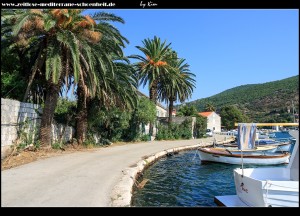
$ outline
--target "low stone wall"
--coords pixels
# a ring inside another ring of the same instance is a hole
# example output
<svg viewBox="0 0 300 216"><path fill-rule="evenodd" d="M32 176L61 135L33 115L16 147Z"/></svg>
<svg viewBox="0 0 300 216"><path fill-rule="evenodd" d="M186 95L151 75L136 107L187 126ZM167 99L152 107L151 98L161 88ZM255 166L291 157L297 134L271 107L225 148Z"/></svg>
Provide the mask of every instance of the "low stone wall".
<svg viewBox="0 0 300 216"><path fill-rule="evenodd" d="M193 145L181 147L174 148L162 151L150 156L146 157L133 166L129 167L122 171L122 176L118 184L114 188L112 192L111 201L111 206L118 207L127 207L131 206L131 200L133 187L135 183L138 176L149 166L162 157L166 156L168 154L172 154L181 151L196 149L200 147L209 146L213 145L213 141L210 142L197 144L198 145ZM223 143L227 143L234 140L230 137L224 137L224 140L217 140L218 145L219 144Z"/></svg>
<svg viewBox="0 0 300 216"><path fill-rule="evenodd" d="M34 130L38 130L41 121L39 113L42 113L42 109L40 105L37 104L25 103L15 100L1 98L1 158L5 157L10 149L10 147L18 137L18 132L21 128L28 134L34 134ZM52 124L52 139L54 142L58 140L62 134L64 126L59 124ZM65 141L72 139L75 131L73 127L66 127L65 132L63 135L62 140ZM20 126L24 123L22 127Z"/></svg>

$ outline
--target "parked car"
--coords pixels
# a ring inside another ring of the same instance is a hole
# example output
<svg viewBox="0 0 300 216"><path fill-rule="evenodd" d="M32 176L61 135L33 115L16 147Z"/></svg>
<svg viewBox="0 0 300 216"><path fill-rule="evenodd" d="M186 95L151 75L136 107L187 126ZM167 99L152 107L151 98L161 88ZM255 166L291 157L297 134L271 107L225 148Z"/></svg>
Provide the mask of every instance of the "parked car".
<svg viewBox="0 0 300 216"><path fill-rule="evenodd" d="M213 131L211 129L207 129L206 131L206 135L210 137L214 136L213 135Z"/></svg>

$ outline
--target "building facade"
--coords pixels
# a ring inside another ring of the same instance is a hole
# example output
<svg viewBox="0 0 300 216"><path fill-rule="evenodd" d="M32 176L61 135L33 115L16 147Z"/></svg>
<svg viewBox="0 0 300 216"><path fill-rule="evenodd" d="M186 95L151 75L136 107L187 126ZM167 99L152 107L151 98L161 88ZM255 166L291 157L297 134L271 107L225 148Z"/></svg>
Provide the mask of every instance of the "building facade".
<svg viewBox="0 0 300 216"><path fill-rule="evenodd" d="M209 129L215 132L221 132L221 118L217 113L213 112L199 112L201 113L197 113L200 115L207 118L207 129Z"/></svg>

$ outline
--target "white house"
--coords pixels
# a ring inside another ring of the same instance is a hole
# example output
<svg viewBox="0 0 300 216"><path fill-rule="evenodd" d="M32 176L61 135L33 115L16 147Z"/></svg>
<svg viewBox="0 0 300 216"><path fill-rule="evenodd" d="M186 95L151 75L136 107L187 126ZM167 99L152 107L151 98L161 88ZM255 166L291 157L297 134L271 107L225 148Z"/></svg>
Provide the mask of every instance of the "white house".
<svg viewBox="0 0 300 216"><path fill-rule="evenodd" d="M221 132L221 118L217 113L213 112L199 112L201 113L197 113L200 115L207 118L207 129L209 129L216 132Z"/></svg>
<svg viewBox="0 0 300 216"><path fill-rule="evenodd" d="M157 117L168 117L168 112L166 108L159 103L157 103L156 108L157 113Z"/></svg>

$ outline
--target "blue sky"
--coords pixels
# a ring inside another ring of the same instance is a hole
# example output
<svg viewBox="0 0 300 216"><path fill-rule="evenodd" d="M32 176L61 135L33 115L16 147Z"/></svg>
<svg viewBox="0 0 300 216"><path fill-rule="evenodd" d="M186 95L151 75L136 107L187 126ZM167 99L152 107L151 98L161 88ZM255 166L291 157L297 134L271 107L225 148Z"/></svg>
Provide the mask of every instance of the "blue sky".
<svg viewBox="0 0 300 216"><path fill-rule="evenodd" d="M294 76L299 74L299 10L285 10L281 9L273 10L254 9L210 10L199 9L195 10L186 10L182 9L172 10L168 9L160 10L148 10L144 9L128 10L123 9L109 10L99 10L109 12L121 17L125 20L125 24L113 23L130 42L124 50L125 55L141 54L135 46L142 46L142 40L156 36L170 43L173 50L177 51L179 57L184 58L190 66L190 70L196 75L196 87L190 101L211 96L227 89L246 84L255 84L278 80ZM143 88L138 88L144 93L148 95L148 87ZM94 14L95 10L87 10L86 13Z"/></svg>

